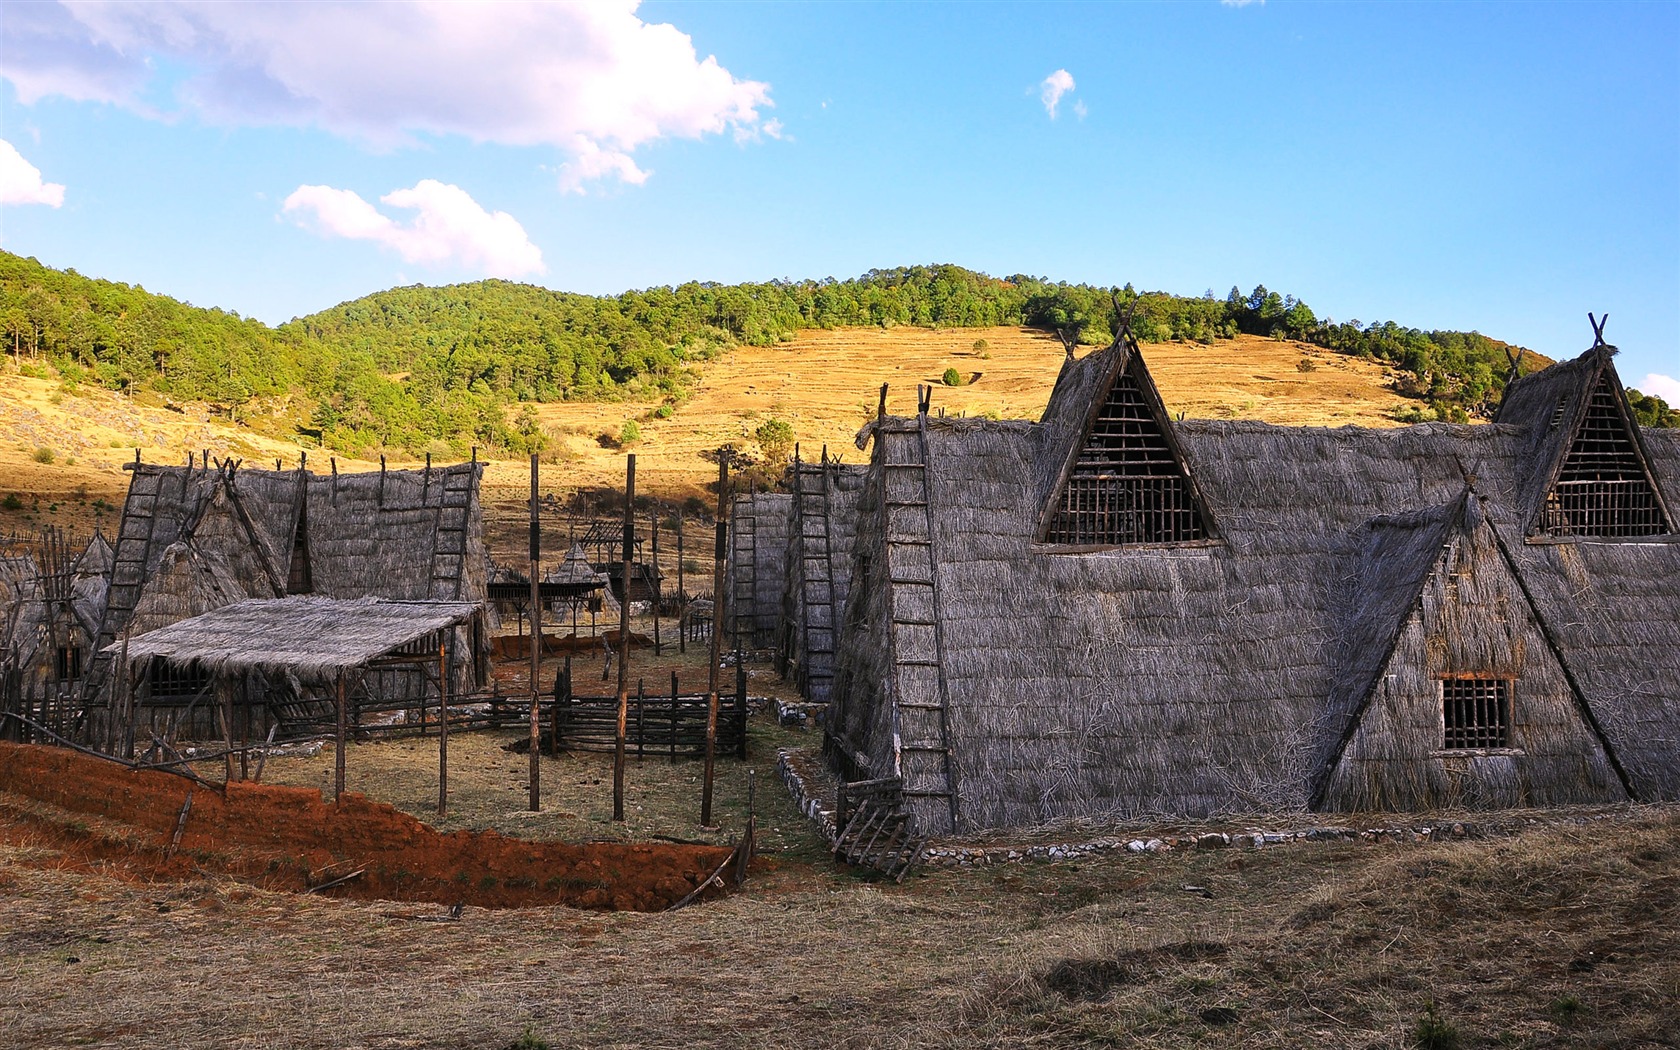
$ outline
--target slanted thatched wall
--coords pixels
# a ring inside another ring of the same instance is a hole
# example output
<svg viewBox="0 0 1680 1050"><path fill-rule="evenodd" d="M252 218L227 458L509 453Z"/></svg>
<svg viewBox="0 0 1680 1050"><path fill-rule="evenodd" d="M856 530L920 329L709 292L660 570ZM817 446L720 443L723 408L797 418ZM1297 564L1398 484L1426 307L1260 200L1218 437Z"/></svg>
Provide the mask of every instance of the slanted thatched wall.
<svg viewBox="0 0 1680 1050"><path fill-rule="evenodd" d="M1480 808L1589 803L1624 800L1627 794L1594 729L1579 706L1562 666L1537 624L1534 611L1508 567L1477 499L1468 493L1460 502L1408 519L1379 519L1372 527L1359 589L1407 597L1397 610L1389 600L1377 615L1378 629L1353 636L1378 658L1375 676L1360 675L1351 692L1365 698L1339 751L1333 742L1327 761L1335 763L1323 799L1324 808L1346 810L1416 810L1470 806ZM1446 750L1443 739L1442 679L1466 673L1509 680L1509 747L1492 751ZM1392 545L1423 549L1429 557L1420 576L1411 557L1393 557Z"/></svg>

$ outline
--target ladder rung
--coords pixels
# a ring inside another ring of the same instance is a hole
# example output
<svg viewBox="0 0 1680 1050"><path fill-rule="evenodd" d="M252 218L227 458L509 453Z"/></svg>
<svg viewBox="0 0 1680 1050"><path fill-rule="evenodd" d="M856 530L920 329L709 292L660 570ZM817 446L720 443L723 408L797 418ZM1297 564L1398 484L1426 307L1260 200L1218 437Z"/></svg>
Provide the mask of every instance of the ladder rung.
<svg viewBox="0 0 1680 1050"><path fill-rule="evenodd" d="M922 797L942 797L946 798L950 797L951 793L949 789L943 790L919 789L903 789L900 793L907 796Z"/></svg>
<svg viewBox="0 0 1680 1050"><path fill-rule="evenodd" d="M951 748L947 746L932 745L900 744L900 751L912 751L950 754Z"/></svg>
<svg viewBox="0 0 1680 1050"><path fill-rule="evenodd" d="M888 469L907 469L926 470L926 465L921 463L887 463L883 465Z"/></svg>
<svg viewBox="0 0 1680 1050"><path fill-rule="evenodd" d="M909 585L932 586L934 582L932 579L901 577L891 577L890 582L896 585Z"/></svg>
<svg viewBox="0 0 1680 1050"><path fill-rule="evenodd" d="M896 618L891 621L894 625L913 626L924 626L928 627L935 626L935 621L929 620L923 620L901 619Z"/></svg>
<svg viewBox="0 0 1680 1050"><path fill-rule="evenodd" d="M938 661L932 660L900 659L896 662L898 666L913 666L936 667L940 666Z"/></svg>
<svg viewBox="0 0 1680 1050"><path fill-rule="evenodd" d="M924 507L928 506L927 501L915 500L901 500L887 499L883 501L886 506L891 507Z"/></svg>
<svg viewBox="0 0 1680 1050"><path fill-rule="evenodd" d="M943 710L943 705L935 703L929 703L900 701L897 705L897 707L918 710L932 710L934 711Z"/></svg>

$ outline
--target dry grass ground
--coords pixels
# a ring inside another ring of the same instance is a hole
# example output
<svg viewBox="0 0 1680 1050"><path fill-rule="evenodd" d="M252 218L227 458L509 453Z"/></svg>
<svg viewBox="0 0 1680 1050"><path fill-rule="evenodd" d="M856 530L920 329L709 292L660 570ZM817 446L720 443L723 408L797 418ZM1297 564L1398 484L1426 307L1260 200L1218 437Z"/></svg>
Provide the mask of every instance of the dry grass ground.
<svg viewBox="0 0 1680 1050"><path fill-rule="evenodd" d="M765 419L783 419L808 452L823 446L855 463L862 457L852 442L860 426L874 414L880 384L890 383L888 411L913 413L917 384L935 384L934 406L951 413L1036 419L1049 396L1063 352L1059 342L1043 333L1018 327L936 330L902 327L803 332L792 342L773 347L743 347L707 364L690 396L669 419L650 418L658 402L562 403L541 406L540 418L555 442L543 487L561 496L581 488L622 488L625 450L638 453L638 490L677 500L702 494L717 470L701 454L728 442L756 451L751 435ZM302 448L211 417L201 406L147 407L87 386L68 393L60 384L7 372L0 380L0 500L14 493L23 506L0 510L0 534L57 523L81 531L114 526L128 483L121 466L139 447L147 460L177 462L204 449L263 465L278 457L293 464ZM1393 425L1392 410L1404 402L1390 388L1392 374L1375 362L1335 355L1303 344L1246 336L1209 345L1161 344L1144 348L1170 410L1195 418L1252 418L1286 425ZM528 494L528 464L513 460L491 463L486 476L486 501L514 505ZM605 447L601 435L618 435L628 419L637 419L643 438L628 450ZM377 462L339 458L342 471L377 470ZM947 388L940 380L948 367L974 382ZM324 469L326 454L316 451L311 459ZM392 466L418 465L392 457Z"/></svg>
<svg viewBox="0 0 1680 1050"><path fill-rule="evenodd" d="M457 922L424 922L432 908L275 894L227 880L140 884L111 871L55 870L56 853L0 806L0 890L7 904L0 951L0 1044L9 1047L507 1047L518 1042L557 1047L1412 1046L1433 1002L1437 1046L1672 1046L1680 1011L1680 819L1672 809L1635 810L1588 826L1534 830L1510 839L1422 845L1323 842L1253 851L1202 851L928 872L899 885L873 883L829 864L781 790L761 791L760 818L783 833L768 855L775 863L736 897L670 915L600 914L557 908L465 912ZM503 797L510 775L485 738L459 742L459 820L506 824L516 803ZM350 769L370 791L386 784L404 807L429 805L403 744L357 747ZM559 766L557 809L597 808L605 785L581 782L590 760ZM632 786L669 768L662 762L631 767ZM307 762L285 775L307 780L316 772Z"/></svg>

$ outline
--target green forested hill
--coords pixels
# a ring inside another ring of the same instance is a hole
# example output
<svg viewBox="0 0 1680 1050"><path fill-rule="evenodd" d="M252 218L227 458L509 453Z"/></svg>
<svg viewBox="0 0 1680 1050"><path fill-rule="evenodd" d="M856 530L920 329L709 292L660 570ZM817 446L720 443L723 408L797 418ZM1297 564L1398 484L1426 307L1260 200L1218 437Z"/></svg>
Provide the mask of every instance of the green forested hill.
<svg viewBox="0 0 1680 1050"><path fill-rule="evenodd" d="M211 403L256 426L319 429L324 443L347 452L476 444L517 452L540 446L543 436L520 402L661 395L678 404L694 364L741 344L772 344L803 328L901 324L957 327L1020 324L1058 328L1090 344L1108 340L1114 296L1109 289L1016 275L1002 280L951 265L873 270L857 278L731 285L693 283L596 298L496 280L434 288L414 286L380 292L273 328L220 310L193 307L134 286L93 279L0 251L0 316L6 348L22 368L55 368L69 380ZM1338 351L1390 361L1407 375L1404 392L1429 402L1418 413L1442 419L1486 413L1495 405L1509 366L1505 344L1476 333L1425 331L1395 325L1321 321L1306 304L1263 288L1190 298L1128 288L1117 295L1142 340L1213 340L1245 332L1304 339ZM1658 400L1639 398L1636 407L1649 423L1674 425L1677 416Z"/></svg>

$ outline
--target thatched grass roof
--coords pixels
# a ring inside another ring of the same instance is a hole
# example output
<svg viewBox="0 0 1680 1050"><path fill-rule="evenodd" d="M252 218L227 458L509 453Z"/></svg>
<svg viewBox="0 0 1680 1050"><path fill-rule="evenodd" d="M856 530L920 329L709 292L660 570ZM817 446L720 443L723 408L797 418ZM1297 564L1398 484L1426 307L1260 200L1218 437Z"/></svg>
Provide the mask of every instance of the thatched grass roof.
<svg viewBox="0 0 1680 1050"><path fill-rule="evenodd" d="M928 419L928 463L951 732L964 823L971 827L1034 823L1065 817L1305 807L1321 759L1383 657L1370 649L1391 631L1470 491L1625 771L1636 798L1680 798L1680 542L1528 542L1537 441L1532 422L1470 426L1431 424L1387 430L1288 428L1254 422L1194 420L1173 424L1173 435L1220 531L1217 543L1050 554L1034 541L1040 516L1112 357L1105 350L1066 366L1043 422ZM892 692L875 632L842 638L844 724L880 776L893 767L891 725L878 713ZM865 430L877 440L857 548L879 554L881 464L887 442L913 442L917 420L890 418ZM1680 493L1680 433L1645 433L1644 448L1671 507ZM1555 377L1526 380L1538 406L1588 365L1571 361Z"/></svg>
<svg viewBox="0 0 1680 1050"><path fill-rule="evenodd" d="M159 658L181 666L193 661L209 671L228 674L250 671L288 672L315 679L358 667L436 632L469 622L480 611L478 604L457 602L399 601L294 596L289 598L247 600L205 612L129 639L126 649L131 666ZM105 650L113 657L123 651L120 643Z"/></svg>

